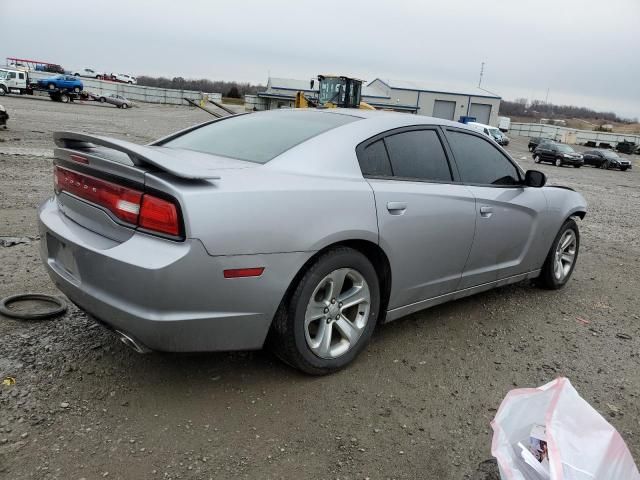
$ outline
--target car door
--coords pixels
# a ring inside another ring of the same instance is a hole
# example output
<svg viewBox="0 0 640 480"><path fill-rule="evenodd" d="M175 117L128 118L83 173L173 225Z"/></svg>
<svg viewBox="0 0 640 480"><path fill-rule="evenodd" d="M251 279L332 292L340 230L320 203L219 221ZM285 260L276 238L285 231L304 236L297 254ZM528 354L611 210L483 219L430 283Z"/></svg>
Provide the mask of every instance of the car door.
<svg viewBox="0 0 640 480"><path fill-rule="evenodd" d="M544 240L541 230L542 217L548 205L542 189L523 186L523 173L503 150L481 136L466 130L446 128L446 137L462 181L466 184L476 201L476 224L475 235L469 258L464 270L459 288L464 289L506 278L540 268L536 263Z"/></svg>
<svg viewBox="0 0 640 480"><path fill-rule="evenodd" d="M600 162L599 158L596 152L591 151L587 151L583 153L583 159L585 164L587 165L598 166Z"/></svg>
<svg viewBox="0 0 640 480"><path fill-rule="evenodd" d="M377 212L380 244L388 256L391 268L392 286L389 310L455 291L457 287L472 243L475 227L475 201L468 188L461 184L455 176L442 143L442 133L438 127L411 127L392 131L369 140L358 146L357 152L362 171L374 193Z"/></svg>
<svg viewBox="0 0 640 480"><path fill-rule="evenodd" d="M554 149L552 144L548 143L543 143L539 145L539 146L537 151L543 161L555 161L555 154Z"/></svg>

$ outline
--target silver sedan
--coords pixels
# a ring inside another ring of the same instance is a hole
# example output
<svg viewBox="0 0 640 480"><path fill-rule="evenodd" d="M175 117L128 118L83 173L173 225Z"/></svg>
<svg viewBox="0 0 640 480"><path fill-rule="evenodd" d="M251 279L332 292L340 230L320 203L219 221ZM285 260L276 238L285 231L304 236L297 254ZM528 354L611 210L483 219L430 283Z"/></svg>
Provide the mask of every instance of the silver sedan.
<svg viewBox="0 0 640 480"><path fill-rule="evenodd" d="M526 279L535 279L540 287L557 290L567 283L576 264L580 243L577 221L586 215L586 200L570 188L545 185L545 175L537 171L523 171L499 145L465 125L435 118L376 111L328 109L324 110L278 110L232 116L189 128L145 146L99 136L69 132L55 133L55 195L39 208L42 258L53 281L72 301L138 351L212 351L262 348L266 343L287 363L310 374L326 374L348 365L366 346L376 326L437 304Z"/></svg>
<svg viewBox="0 0 640 480"><path fill-rule="evenodd" d="M99 96L94 94L94 98L102 103L108 103L114 105L119 108L125 109L127 108L131 108L133 104L130 100L120 95L113 94L111 95L103 95Z"/></svg>

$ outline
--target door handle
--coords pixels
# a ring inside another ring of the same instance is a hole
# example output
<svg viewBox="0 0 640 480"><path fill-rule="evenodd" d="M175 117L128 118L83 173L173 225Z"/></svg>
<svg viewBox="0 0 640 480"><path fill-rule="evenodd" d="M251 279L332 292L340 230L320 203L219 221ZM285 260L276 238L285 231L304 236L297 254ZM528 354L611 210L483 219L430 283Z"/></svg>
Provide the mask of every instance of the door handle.
<svg viewBox="0 0 640 480"><path fill-rule="evenodd" d="M388 202L387 205L387 210L393 215L400 215L404 214L408 206L406 202Z"/></svg>
<svg viewBox="0 0 640 480"><path fill-rule="evenodd" d="M483 206L481 207L480 208L480 213L482 217L487 218L491 217L493 213L493 208L488 206Z"/></svg>

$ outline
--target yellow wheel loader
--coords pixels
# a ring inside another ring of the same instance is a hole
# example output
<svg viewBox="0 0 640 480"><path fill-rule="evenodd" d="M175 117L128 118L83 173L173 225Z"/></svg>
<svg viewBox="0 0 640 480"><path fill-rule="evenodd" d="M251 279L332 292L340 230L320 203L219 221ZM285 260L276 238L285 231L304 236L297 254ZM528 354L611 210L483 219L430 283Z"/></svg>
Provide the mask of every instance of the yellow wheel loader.
<svg viewBox="0 0 640 480"><path fill-rule="evenodd" d="M343 76L327 75L320 75L317 77L319 86L319 95L317 100L307 98L302 91L297 91L294 104L295 108L354 108L374 110L375 108L365 102L361 101L362 80ZM314 86L314 80L311 80L311 90Z"/></svg>

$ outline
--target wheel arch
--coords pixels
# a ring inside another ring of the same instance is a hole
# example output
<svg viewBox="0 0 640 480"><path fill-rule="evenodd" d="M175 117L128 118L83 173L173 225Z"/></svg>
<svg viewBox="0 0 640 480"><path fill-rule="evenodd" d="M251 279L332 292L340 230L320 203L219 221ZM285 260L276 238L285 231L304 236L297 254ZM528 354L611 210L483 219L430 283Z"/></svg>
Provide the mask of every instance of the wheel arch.
<svg viewBox="0 0 640 480"><path fill-rule="evenodd" d="M328 251L341 247L349 247L363 254L372 264L377 274L380 285L380 310L378 318L378 323L384 323L384 319L390 296L392 280L390 263L387 255L379 245L369 240L358 238L353 238L334 242L327 245L314 253L299 269L289 284L280 302L280 308L286 303L295 289L300 279L312 264L322 255Z"/></svg>

